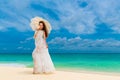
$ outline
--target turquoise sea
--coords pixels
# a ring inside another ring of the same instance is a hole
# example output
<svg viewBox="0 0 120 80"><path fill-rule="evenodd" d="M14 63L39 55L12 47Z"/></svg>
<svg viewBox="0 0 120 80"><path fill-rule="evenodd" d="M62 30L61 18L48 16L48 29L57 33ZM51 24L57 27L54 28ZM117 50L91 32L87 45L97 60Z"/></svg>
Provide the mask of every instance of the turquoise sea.
<svg viewBox="0 0 120 80"><path fill-rule="evenodd" d="M111 72L115 72L120 73L120 54L118 53L50 53L50 55L54 64L57 70L58 69L65 69L78 70L82 70L80 69L85 70L83 69L87 70L96 71ZM31 67L32 69L33 65L32 54L28 53L11 53L7 54L3 53L0 53L0 65L5 65L10 66L10 65L14 66Z"/></svg>

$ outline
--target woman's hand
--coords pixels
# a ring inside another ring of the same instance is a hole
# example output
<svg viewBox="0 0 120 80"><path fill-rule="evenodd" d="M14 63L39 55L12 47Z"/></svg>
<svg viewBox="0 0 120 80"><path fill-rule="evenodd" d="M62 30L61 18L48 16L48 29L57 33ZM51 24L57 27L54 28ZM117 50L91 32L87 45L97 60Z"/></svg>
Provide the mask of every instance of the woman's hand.
<svg viewBox="0 0 120 80"><path fill-rule="evenodd" d="M47 42L46 44L46 48L48 48Z"/></svg>
<svg viewBox="0 0 120 80"><path fill-rule="evenodd" d="M34 38L36 38L36 35L34 35Z"/></svg>

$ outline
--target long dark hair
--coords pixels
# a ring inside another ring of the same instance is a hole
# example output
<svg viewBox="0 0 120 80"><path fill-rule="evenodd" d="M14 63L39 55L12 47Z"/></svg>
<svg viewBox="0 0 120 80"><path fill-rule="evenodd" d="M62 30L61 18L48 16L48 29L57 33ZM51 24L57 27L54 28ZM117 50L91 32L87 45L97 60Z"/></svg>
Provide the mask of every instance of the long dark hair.
<svg viewBox="0 0 120 80"><path fill-rule="evenodd" d="M40 21L39 24L42 23L43 23L43 29L41 29L45 31L45 36L48 37L46 26L44 22L45 21Z"/></svg>

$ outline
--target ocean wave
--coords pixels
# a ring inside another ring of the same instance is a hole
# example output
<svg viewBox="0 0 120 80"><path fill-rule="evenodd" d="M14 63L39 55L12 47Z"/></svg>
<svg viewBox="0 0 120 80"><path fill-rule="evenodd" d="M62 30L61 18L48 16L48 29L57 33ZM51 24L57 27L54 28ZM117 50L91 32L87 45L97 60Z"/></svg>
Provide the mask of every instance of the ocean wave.
<svg viewBox="0 0 120 80"><path fill-rule="evenodd" d="M4 66L17 67L26 67L26 65L18 63L0 63L0 66Z"/></svg>

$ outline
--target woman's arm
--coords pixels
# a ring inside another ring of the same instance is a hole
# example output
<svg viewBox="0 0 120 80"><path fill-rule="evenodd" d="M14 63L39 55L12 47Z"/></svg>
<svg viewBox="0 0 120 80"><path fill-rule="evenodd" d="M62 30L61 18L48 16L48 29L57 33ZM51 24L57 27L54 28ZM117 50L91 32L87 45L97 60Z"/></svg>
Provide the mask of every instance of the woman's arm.
<svg viewBox="0 0 120 80"><path fill-rule="evenodd" d="M34 37L35 39L36 37L38 32L36 31L35 30Z"/></svg>

